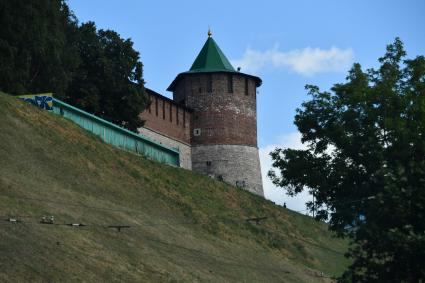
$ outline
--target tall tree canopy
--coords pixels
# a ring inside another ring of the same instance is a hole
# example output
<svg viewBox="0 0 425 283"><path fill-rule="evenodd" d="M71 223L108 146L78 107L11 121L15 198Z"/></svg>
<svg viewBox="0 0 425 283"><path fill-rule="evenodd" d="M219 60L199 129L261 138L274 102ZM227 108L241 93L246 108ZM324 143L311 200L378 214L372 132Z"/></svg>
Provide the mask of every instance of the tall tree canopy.
<svg viewBox="0 0 425 283"><path fill-rule="evenodd" d="M37 1L25 0L16 1L10 0L0 1L0 90L15 94L19 94L31 92L54 92L57 97L62 98L71 79L73 71L78 63L78 55L74 47L72 35L77 27L76 20L63 0L41 0Z"/></svg>
<svg viewBox="0 0 425 283"><path fill-rule="evenodd" d="M23 0L5 0L0 2L0 90L13 94L53 92L56 97L126 128L136 131L143 123L139 115L145 108L147 104L147 97L145 93L142 69L143 65L139 60L139 53L133 49L133 42L129 39L124 40L115 32L111 30L97 30L95 24L91 22L80 25L64 0L41 0L37 1Z"/></svg>
<svg viewBox="0 0 425 283"><path fill-rule="evenodd" d="M386 54L379 60L381 67L364 72L359 64L354 64L347 78L347 82L334 85L330 92L320 91L318 87L309 85L306 89L312 97L310 101L304 102L295 117L295 123L302 135L302 142L308 145L308 150L277 149L271 153L276 171L270 170L269 175L275 184L285 188L290 196L308 189L316 197L316 202L308 204L309 208L317 212L316 219L329 219L330 228L340 236L348 236L353 242L347 255L354 259L353 263L341 279L356 282L417 282L425 277L425 59L422 55L412 60L404 60L406 54L398 37L393 44L388 45Z"/></svg>
<svg viewBox="0 0 425 283"><path fill-rule="evenodd" d="M143 125L139 115L145 108L148 102L144 87L144 83L142 75L142 64L139 60L139 53L133 49L133 44L130 39L124 40L115 32L110 30L97 30L94 22L89 22L81 25L78 29L78 35L76 43L81 62L67 92L67 101L76 106L86 110L110 121L134 131L139 127Z"/></svg>

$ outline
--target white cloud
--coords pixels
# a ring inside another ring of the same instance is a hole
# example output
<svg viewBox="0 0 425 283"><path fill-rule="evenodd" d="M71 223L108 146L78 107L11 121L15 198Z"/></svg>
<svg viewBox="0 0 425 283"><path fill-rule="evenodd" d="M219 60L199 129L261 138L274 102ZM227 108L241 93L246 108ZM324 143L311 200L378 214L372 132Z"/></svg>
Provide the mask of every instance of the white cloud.
<svg viewBox="0 0 425 283"><path fill-rule="evenodd" d="M287 196L284 189L276 187L272 182L267 176L267 172L272 168L272 161L269 153L277 147L282 148L306 149L306 146L301 143L301 134L298 132L294 132L281 137L279 143L277 144L268 145L259 149L261 167L264 193L266 198L280 205L286 204L288 208L297 211L305 210L305 203L313 198L305 191L295 197ZM302 212L305 214L305 211Z"/></svg>
<svg viewBox="0 0 425 283"><path fill-rule="evenodd" d="M287 68L299 74L306 76L311 76L319 73L330 72L337 72L346 71L350 66L353 61L353 51L351 48L343 49L336 47L332 47L328 49L313 48L309 47L287 51L279 51L277 44L274 47L265 51L260 51L247 48L242 58L237 60L232 60L232 64L236 67L241 67L242 72L256 72L260 69L267 67L277 68L275 69Z"/></svg>

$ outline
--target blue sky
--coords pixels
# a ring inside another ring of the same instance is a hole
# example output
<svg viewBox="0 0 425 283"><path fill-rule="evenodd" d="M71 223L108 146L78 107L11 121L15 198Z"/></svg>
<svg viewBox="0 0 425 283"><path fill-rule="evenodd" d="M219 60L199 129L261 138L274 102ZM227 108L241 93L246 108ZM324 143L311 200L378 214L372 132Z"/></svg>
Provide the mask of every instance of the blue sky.
<svg viewBox="0 0 425 283"><path fill-rule="evenodd" d="M329 89L334 83L343 82L352 63L359 62L364 68L377 67L377 58L384 54L386 45L390 43L398 36L404 43L409 58L425 54L425 1L362 0L350 1L340 0L316 1L312 0L292 1L165 1L111 0L107 1L93 0L70 0L68 3L80 22L94 21L99 29L114 29L123 37L132 39L144 65L144 75L146 86L171 98L166 89L178 73L188 70L207 38L208 26L212 30L214 39L235 67L242 66L242 71L260 76L263 81L258 97L258 137L263 175L271 165L266 153L276 146L302 148L293 120L296 108L308 98L304 89L305 84L316 84L322 89ZM286 202L289 208L301 211L308 196L304 195L294 199L285 196L281 189L274 188L268 180L264 180L266 197L278 203Z"/></svg>

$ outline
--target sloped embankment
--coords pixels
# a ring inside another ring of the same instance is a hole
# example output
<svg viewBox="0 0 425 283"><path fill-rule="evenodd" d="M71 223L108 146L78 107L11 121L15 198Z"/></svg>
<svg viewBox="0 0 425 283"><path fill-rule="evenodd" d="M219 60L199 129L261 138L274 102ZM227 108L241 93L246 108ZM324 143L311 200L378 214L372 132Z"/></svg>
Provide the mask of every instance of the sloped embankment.
<svg viewBox="0 0 425 283"><path fill-rule="evenodd" d="M339 275L348 264L343 257L346 247L346 242L331 237L324 223L318 223L307 217L275 205L264 199L201 175L182 169L159 164L105 144L96 137L64 119L0 93L0 225L0 281L12 282L31 281L85 281L89 282L112 281L186 281L313 282L330 281L325 277L318 277L322 271L326 277ZM55 225L39 224L42 215L55 216ZM247 217L269 217L259 225L246 222ZM16 215L24 222L14 224L3 220ZM132 227L119 230L109 226L127 225ZM76 227L61 224L81 223L88 226Z"/></svg>

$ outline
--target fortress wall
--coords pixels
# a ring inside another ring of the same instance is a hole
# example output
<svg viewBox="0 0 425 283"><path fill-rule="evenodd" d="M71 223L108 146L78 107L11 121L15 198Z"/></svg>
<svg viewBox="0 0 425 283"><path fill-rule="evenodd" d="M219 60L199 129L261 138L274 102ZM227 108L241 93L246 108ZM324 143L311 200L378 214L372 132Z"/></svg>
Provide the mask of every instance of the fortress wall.
<svg viewBox="0 0 425 283"><path fill-rule="evenodd" d="M180 105L169 99L159 94L147 89L148 94L151 102L150 106L143 112L140 115L141 119L145 120L145 127L157 132L161 133L176 140L189 144L190 142L190 137L191 111L182 105Z"/></svg>
<svg viewBox="0 0 425 283"><path fill-rule="evenodd" d="M143 127L138 129L139 133L146 137L150 138L156 142L165 146L178 149L180 153L180 166L185 169L192 170L192 166L191 147L190 145L184 142L175 139L164 134L148 128L147 127Z"/></svg>

